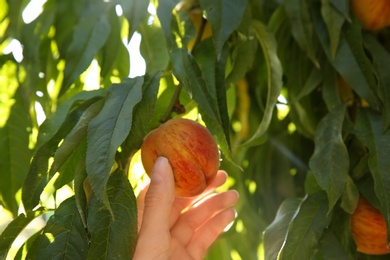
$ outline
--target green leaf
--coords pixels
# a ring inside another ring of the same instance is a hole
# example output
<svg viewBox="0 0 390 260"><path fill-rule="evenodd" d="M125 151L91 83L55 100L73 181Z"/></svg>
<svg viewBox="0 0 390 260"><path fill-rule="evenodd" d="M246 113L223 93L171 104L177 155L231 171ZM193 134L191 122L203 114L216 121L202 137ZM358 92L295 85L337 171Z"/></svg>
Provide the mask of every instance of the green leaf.
<svg viewBox="0 0 390 260"><path fill-rule="evenodd" d="M165 35L166 41L167 41L167 45L170 50L176 46L177 46L175 42L175 37L170 33L172 33L171 26L172 18L172 14L174 7L181 1L179 0L167 0L159 2L157 10L157 14L159 21L160 19L161 27Z"/></svg>
<svg viewBox="0 0 390 260"><path fill-rule="evenodd" d="M332 110L335 107L341 104L342 102L339 91L337 79L337 73L329 62L324 62L321 68L323 81L322 88L322 96L328 110Z"/></svg>
<svg viewBox="0 0 390 260"><path fill-rule="evenodd" d="M155 110L156 101L159 88L160 78L160 73L156 73L145 77L145 81L142 87L142 100L138 103L134 109L134 116L132 126L129 134L124 142L122 146L122 152L121 154L123 163L129 163L134 152L141 147L144 138L158 123L152 121Z"/></svg>
<svg viewBox="0 0 390 260"><path fill-rule="evenodd" d="M15 197L15 195L22 185L29 168L30 161L33 154L29 148L30 136L32 127L32 123L29 112L29 106L25 99L26 94L23 87L21 85L16 91L14 97L13 96L15 102L10 109L9 115L5 125L0 128L0 182L0 200L2 204L16 216L19 208L19 199Z"/></svg>
<svg viewBox="0 0 390 260"><path fill-rule="evenodd" d="M313 139L314 136L317 123L316 121L317 119L313 113L314 112L310 110L311 105L310 100L303 100L300 102L295 102L291 104L291 108L289 116L291 117L292 121L295 125L298 132L307 138Z"/></svg>
<svg viewBox="0 0 390 260"><path fill-rule="evenodd" d="M84 186L84 182L87 177L86 168L86 156L87 138L84 138L80 144L79 144L74 153L68 160L64 166L60 170L61 174L55 185L60 187L61 183L57 184L58 181L60 183L61 175L72 176L74 180L73 187L75 195L74 194L76 206L78 210L83 224L86 229L87 227L87 200L91 197L86 197L92 193L91 189L85 190ZM90 186L86 187L90 189Z"/></svg>
<svg viewBox="0 0 390 260"><path fill-rule="evenodd" d="M7 16L8 10L8 5L6 0L1 0L0 3L0 20L2 20Z"/></svg>
<svg viewBox="0 0 390 260"><path fill-rule="evenodd" d="M151 72L164 70L168 66L169 60L169 55L166 42L160 40L164 38L164 33L159 23L158 24L158 19L154 19L153 24L149 25L144 23L140 26L139 30L142 36L140 47L140 51L142 55L145 60L146 66L146 71Z"/></svg>
<svg viewBox="0 0 390 260"><path fill-rule="evenodd" d="M263 234L264 242L265 259L277 259L278 254L282 247L288 230L289 225L299 207L302 200L297 198L295 199L287 199L280 205L275 218L269 226L265 229Z"/></svg>
<svg viewBox="0 0 390 260"><path fill-rule="evenodd" d="M123 12L124 15L128 21L130 25L129 35L129 39L132 37L133 33L137 30L148 14L147 10L149 3L150 5L149 1L141 0L133 0L129 1L125 0L115 0L116 3L121 5Z"/></svg>
<svg viewBox="0 0 390 260"><path fill-rule="evenodd" d="M388 156L390 153L390 131L388 130L382 133L381 115L371 110L360 109L357 114L354 131L356 135L369 150L369 167L374 180L374 187L375 193L381 204L380 210L387 224L388 241L390 237L390 189L387 187L390 187L390 161Z"/></svg>
<svg viewBox="0 0 390 260"><path fill-rule="evenodd" d="M171 53L171 57L173 64L173 70L176 77L187 91L193 100L197 102L202 115L202 117L212 133L217 136L218 141L224 154L230 159L229 154L230 154L229 147L229 138L221 120L221 117L218 105L221 103L217 100L217 96L215 82L215 78L208 83L204 74L200 66L194 58L193 56L183 49L176 48ZM210 72L210 68L206 71Z"/></svg>
<svg viewBox="0 0 390 260"><path fill-rule="evenodd" d="M310 259L332 260L335 259L342 260L346 260L351 259L350 256L346 252L341 243L334 233L328 229L326 229L323 234L319 242L318 250L316 254L311 258Z"/></svg>
<svg viewBox="0 0 390 260"><path fill-rule="evenodd" d="M58 177L55 181L54 186L55 190L59 189L65 185L71 183L74 178L75 173L80 161L85 165L85 160L84 161L81 159L85 159L86 150L86 139L85 137L82 139L73 147L72 152L66 159L59 167L56 171L60 172ZM54 175L54 171L50 173ZM50 179L52 176L51 174Z"/></svg>
<svg viewBox="0 0 390 260"><path fill-rule="evenodd" d="M107 14L108 3L102 2L99 4L90 4L74 29L73 38L67 52L66 63L64 73L64 80L60 91L59 96L63 95L70 87L80 74L86 70L90 64L97 52L100 50L107 40L111 30L111 26Z"/></svg>
<svg viewBox="0 0 390 260"><path fill-rule="evenodd" d="M330 45L332 58L335 58L339 43L341 30L343 23L344 25L345 18L338 10L334 8L330 2L332 0L322 0L321 11L322 16L327 27L330 41Z"/></svg>
<svg viewBox="0 0 390 260"><path fill-rule="evenodd" d="M298 94L291 102L295 102L308 95L318 87L322 81L322 76L319 70L315 67L313 67L310 73L310 74L301 90Z"/></svg>
<svg viewBox="0 0 390 260"><path fill-rule="evenodd" d="M51 137L51 138L41 145L37 150L31 162L30 167L22 188L22 198L24 206L27 210L33 209L38 203L42 192L49 180L48 170L50 158L54 156L55 152L58 148L59 143L66 137L76 124L84 111L91 105L95 103L95 101L100 99L98 96L76 105L69 113L56 132Z"/></svg>
<svg viewBox="0 0 390 260"><path fill-rule="evenodd" d="M69 157L71 157L76 148L82 141L86 135L87 131L88 125L93 118L99 113L104 103L104 99L101 98L87 108L81 115L77 123L69 133L64 139L60 146L56 151L54 155L54 161L51 170L51 178L55 174L62 165L66 162Z"/></svg>
<svg viewBox="0 0 390 260"><path fill-rule="evenodd" d="M260 140L266 132L270 124L272 117L273 112L282 87L282 67L279 59L277 55L277 44L274 37L268 30L265 25L259 22L254 20L253 23L253 27L255 35L260 44L261 48L262 48L266 66L267 78L267 99L263 117L261 122L253 136L244 144L244 146L257 144L256 143Z"/></svg>
<svg viewBox="0 0 390 260"><path fill-rule="evenodd" d="M88 229L91 235L91 241L87 259L131 259L134 252L137 239L137 212L136 199L134 195L133 190L124 172L120 170L113 173L110 177L107 184L107 193L109 202L112 206L113 217L98 197L93 196L89 207L88 220Z"/></svg>
<svg viewBox="0 0 390 260"><path fill-rule="evenodd" d="M234 30L238 28L242 19L246 8L248 4L248 0L215 0L217 1L200 0L201 7L205 12L207 18L211 25L213 38L217 56L219 61L225 43L228 39L230 35Z"/></svg>
<svg viewBox="0 0 390 260"><path fill-rule="evenodd" d="M123 42L121 37L121 27L123 26L124 18L122 17L118 17L114 8L110 8L108 13L111 30L107 40L102 49L101 69L100 73L103 78L105 83L111 85L110 77L114 75L121 79L126 77L129 75L130 65L130 61L129 52Z"/></svg>
<svg viewBox="0 0 390 260"><path fill-rule="evenodd" d="M24 0L16 0L14 1L7 1L8 7L8 16L10 19L6 34L7 35L14 38L18 38L18 37L20 33L20 27L22 26L23 22L22 17L22 13L25 7L26 3Z"/></svg>
<svg viewBox="0 0 390 260"><path fill-rule="evenodd" d="M85 259L88 252L88 235L83 225L78 211L76 206L74 197L70 197L61 204L48 221L42 233L35 241L33 245L34 249L27 254L27 259Z"/></svg>
<svg viewBox="0 0 390 260"><path fill-rule="evenodd" d="M25 228L29 223L37 217L45 213L43 210L37 210L33 212L29 212L27 215L21 214L9 223L0 236L0 259L5 259L12 244L18 236Z"/></svg>
<svg viewBox="0 0 390 260"><path fill-rule="evenodd" d="M324 192L319 192L305 197L290 223L286 237L281 250L278 255L278 259L309 259L314 253L318 245L320 239L324 231L329 224L331 219L331 214L328 214L328 201Z"/></svg>
<svg viewBox="0 0 390 260"><path fill-rule="evenodd" d="M225 74L227 54L227 48L224 49L219 60L217 60L215 51L210 38L199 43L197 49L194 54L194 57L198 64L204 76L207 87L210 94L216 100L218 113L221 120L222 127L217 124L212 116L203 113L202 108L200 112L204 115L203 119L217 137L222 150L229 160L231 161L230 148L230 135L229 130L230 124L229 117L227 113L228 109L227 108L226 93L227 89L225 79Z"/></svg>
<svg viewBox="0 0 390 260"><path fill-rule="evenodd" d="M379 90L381 94L382 100L384 105L382 114L383 126L382 130L384 131L389 128L390 124L390 74L387 69L390 65L390 55L389 51L384 48L380 42L370 35L365 35L364 40L364 44L366 48L367 48L371 55L373 60L373 64L377 78L379 82Z"/></svg>
<svg viewBox="0 0 390 260"><path fill-rule="evenodd" d="M226 94L220 97L217 97L224 88L225 84L221 84L217 94L214 79L212 84L208 84L207 80L200 67L192 55L189 54L187 50L179 48L178 47L171 29L172 9L176 6L177 2L175 0L159 2L157 13L161 23L161 26L165 34L170 52L170 56L173 67L173 73L187 91L193 100L197 102L202 113L203 118L206 124L214 135L216 135L222 151L226 155L229 160L230 158L229 137L228 133L226 111L224 111L224 107L226 104ZM225 56L220 56L221 59L216 59L220 64L224 63ZM219 71L218 75L222 76L221 68L216 67L215 72ZM219 109L221 105L221 112Z"/></svg>
<svg viewBox="0 0 390 260"><path fill-rule="evenodd" d="M197 46L197 50L192 54L201 71L209 92L211 96L217 97L216 92L217 87L216 80L216 63L217 63L215 50L212 42L211 38L201 41ZM223 86L224 91L226 92L226 88L227 87Z"/></svg>
<svg viewBox="0 0 390 260"><path fill-rule="evenodd" d="M216 96L218 107L219 115L221 119L222 128L224 132L224 136L219 138L220 146L226 146L223 150L231 162L231 156L228 152L230 147L230 119L228 114L227 99L227 85L225 80L226 76L225 75L226 65L228 57L228 48L229 47L225 46L222 51L220 56L217 60L215 66L215 80Z"/></svg>
<svg viewBox="0 0 390 260"><path fill-rule="evenodd" d="M330 41L327 33L326 26L323 21L319 19L320 15L319 13L314 13L313 16L316 20L315 24L316 28L316 32L320 40L322 46L330 62L337 71L348 83L357 94L364 99L375 109L379 110L382 106L381 102L373 89L376 88L376 82L371 63L363 47L361 32L361 28L356 25L354 22L352 26L344 26L346 27L341 34L338 50L335 58L333 59L331 55L331 49L329 45Z"/></svg>
<svg viewBox="0 0 390 260"><path fill-rule="evenodd" d="M256 39L248 39L244 41L239 43L234 47L232 55L232 69L228 75L226 80L227 84L235 83L242 79L245 75L247 71L251 69L255 58L258 45Z"/></svg>
<svg viewBox="0 0 390 260"><path fill-rule="evenodd" d="M26 242L20 247L14 258L14 260L25 260L26 255L28 251L32 250L33 252L34 248L31 248L31 247L35 241L40 235L42 231L42 229L40 230L28 238Z"/></svg>
<svg viewBox="0 0 390 260"><path fill-rule="evenodd" d="M342 138L342 129L346 108L346 104L341 104L330 111L320 122L317 128L315 136L315 150L309 162L310 167L316 177L318 183L322 189L326 191L329 202L329 211L333 208L337 201L342 195L347 178L349 169L349 158L347 149Z"/></svg>
<svg viewBox="0 0 390 260"><path fill-rule="evenodd" d="M73 96L65 102L59 106L54 114L43 122L39 129L38 140L37 139L36 150L43 144L50 140L60 129L70 110L75 107L79 104L89 99L102 97L106 93L106 89L98 89L100 90L88 91L83 91Z"/></svg>
<svg viewBox="0 0 390 260"><path fill-rule="evenodd" d="M350 22L351 22L350 13L350 1L348 0L329 0L330 3Z"/></svg>
<svg viewBox="0 0 390 260"><path fill-rule="evenodd" d="M285 3L285 7L286 13L290 21L291 26L292 34L298 43L302 50L306 51L308 56L317 67L321 67L316 56L316 47L314 33L314 27L311 18L310 14L310 10L312 6L309 0L286 0Z"/></svg>
<svg viewBox="0 0 390 260"><path fill-rule="evenodd" d="M117 150L129 133L132 125L133 111L134 107L142 99L142 86L144 82L144 77L138 77L133 79L129 79L120 84L116 84L112 85L108 92L105 104L98 115L91 121L88 127L88 133L87 138L88 142L86 162L87 173L91 183L92 188L97 197L103 202L107 208L110 208L106 196L106 184L112 167L114 163L115 155Z"/></svg>
<svg viewBox="0 0 390 260"><path fill-rule="evenodd" d="M352 178L348 176L343 194L342 193L342 198L340 206L346 212L350 214L352 214L355 210L360 196L359 191L354 182Z"/></svg>
<svg viewBox="0 0 390 260"><path fill-rule="evenodd" d="M346 80L351 86L360 96L362 98L366 99L369 104L375 109L379 109L382 107L382 103L377 94L377 80L375 76L371 60L371 58L367 56L367 53L363 45L363 40L361 31L361 27L356 24L358 23L352 23L352 25L345 30L344 30L347 43L349 46L352 55L356 61L359 67L359 71L350 71L342 73L347 70L346 66L350 66L353 70L353 61L352 64L345 63L350 60L341 61L346 57L341 55L340 59L338 59L336 63L336 67ZM353 77L357 76L361 74L364 78L364 82L367 82L367 86L358 84L356 77L352 82ZM353 72L356 73L353 75L349 75ZM346 55L346 52L342 53Z"/></svg>

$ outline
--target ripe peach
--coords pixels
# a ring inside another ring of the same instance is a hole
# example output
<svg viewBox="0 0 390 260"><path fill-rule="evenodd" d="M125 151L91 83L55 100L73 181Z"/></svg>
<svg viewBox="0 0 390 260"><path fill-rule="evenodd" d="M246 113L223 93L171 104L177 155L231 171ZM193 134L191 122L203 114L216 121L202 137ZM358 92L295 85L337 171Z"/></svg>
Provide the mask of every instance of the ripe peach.
<svg viewBox="0 0 390 260"><path fill-rule="evenodd" d="M361 22L364 28L375 31L382 29L390 25L390 0L351 0L351 7L354 14Z"/></svg>
<svg viewBox="0 0 390 260"><path fill-rule="evenodd" d="M357 207L351 218L351 232L357 246L357 251L367 254L373 255L377 255L386 254L390 253L390 247L387 246L387 238L386 223L380 211L375 208L371 205L362 197L360 197Z"/></svg>
<svg viewBox="0 0 390 260"><path fill-rule="evenodd" d="M141 158L146 173L150 176L154 163L158 156L162 156L167 158L173 170L175 185L175 192L178 197L190 197L198 195L203 192L214 178L218 170L220 162L219 150L217 146L216 142L210 132L203 126L197 122L191 120L179 118L175 118L166 122L150 132L144 139L141 149Z"/></svg>

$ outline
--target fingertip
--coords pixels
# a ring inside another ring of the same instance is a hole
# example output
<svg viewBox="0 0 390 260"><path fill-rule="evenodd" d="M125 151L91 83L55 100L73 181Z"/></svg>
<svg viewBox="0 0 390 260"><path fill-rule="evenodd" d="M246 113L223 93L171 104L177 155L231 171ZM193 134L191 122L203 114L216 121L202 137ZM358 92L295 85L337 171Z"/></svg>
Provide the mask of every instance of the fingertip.
<svg viewBox="0 0 390 260"><path fill-rule="evenodd" d="M172 169L167 158L163 157L158 157L156 160L152 170L151 179L152 182L158 182L163 181L172 176Z"/></svg>
<svg viewBox="0 0 390 260"><path fill-rule="evenodd" d="M233 225L238 214L236 210L233 208L228 208L224 213L226 216L226 220L227 224L223 231L224 232L228 231Z"/></svg>
<svg viewBox="0 0 390 260"><path fill-rule="evenodd" d="M239 194L237 190L231 189L230 191L235 194L236 198L237 201L239 198Z"/></svg>
<svg viewBox="0 0 390 260"><path fill-rule="evenodd" d="M224 179L226 181L228 177L228 176L227 172L223 170L219 170L217 173L217 175L219 175L221 179Z"/></svg>

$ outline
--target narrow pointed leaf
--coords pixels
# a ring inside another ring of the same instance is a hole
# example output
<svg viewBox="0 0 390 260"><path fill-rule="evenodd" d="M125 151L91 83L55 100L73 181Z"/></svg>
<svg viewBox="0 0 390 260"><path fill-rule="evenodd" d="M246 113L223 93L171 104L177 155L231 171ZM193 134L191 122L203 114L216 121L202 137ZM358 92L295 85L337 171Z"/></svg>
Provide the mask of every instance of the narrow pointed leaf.
<svg viewBox="0 0 390 260"><path fill-rule="evenodd" d="M216 120L220 122L218 111L217 104L215 97L211 91L214 90L209 88L210 86L207 85L205 77L201 69L192 55L188 54L188 52L184 50L176 48L171 54L174 70L175 75L190 95L199 105L204 111Z"/></svg>
<svg viewBox="0 0 390 260"><path fill-rule="evenodd" d="M134 109L133 125L127 138L122 146L122 151L121 155L124 156L123 160L128 161L133 152L141 147L143 139L151 130L151 129L155 127L157 122L152 121L155 110L155 105L156 103L160 80L160 73L156 73L145 77L145 81L142 87L142 100L138 103Z"/></svg>
<svg viewBox="0 0 390 260"><path fill-rule="evenodd" d="M64 166L60 169L61 173L59 179L61 179L61 175L72 176L74 181L73 187L75 195L74 195L77 208L83 224L86 229L87 225L86 222L87 214L87 195L89 196L92 191L90 190L84 190L84 181L87 177L86 168L86 153L87 141L85 137L77 147L73 155L69 158ZM56 180L55 186L58 187L63 183L57 183ZM66 179L64 176L62 179Z"/></svg>
<svg viewBox="0 0 390 260"><path fill-rule="evenodd" d="M30 161L33 153L29 148L30 136L32 127L32 123L29 114L29 110L28 103L24 101L24 88L20 85L14 96L15 103L11 108L6 124L0 128L0 195L0 204L2 204L16 216L18 211L19 204L19 200L14 197L17 192L22 186L23 181L28 172Z"/></svg>
<svg viewBox="0 0 390 260"><path fill-rule="evenodd" d="M261 46L265 60L267 76L267 99L263 117L261 122L253 136L243 145L253 145L260 141L267 130L269 126L271 121L272 115L274 109L279 95L282 88L282 67L279 59L277 55L277 44L274 37L264 24L254 21L253 23L253 27L255 35Z"/></svg>
<svg viewBox="0 0 390 260"><path fill-rule="evenodd" d="M172 17L172 13L174 8L180 1L181 0L165 0L167 1L163 1L159 2L158 8L157 11L157 15L159 19L161 24L161 28L163 29L167 43L168 48L171 49L175 46L176 46L175 39L172 35L171 24Z"/></svg>
<svg viewBox="0 0 390 260"><path fill-rule="evenodd" d="M27 239L25 243L20 247L14 258L14 260L25 260L27 252L32 251L35 249L31 247L35 241L40 235L42 231L42 229L41 229Z"/></svg>
<svg viewBox="0 0 390 260"><path fill-rule="evenodd" d="M70 98L65 102L58 107L55 114L45 120L42 124L39 129L39 133L36 148L37 149L43 144L49 140L58 132L67 116L70 110L82 102L94 98L101 98L106 93L106 89L98 89L100 90L89 91L85 91L78 93Z"/></svg>
<svg viewBox="0 0 390 260"><path fill-rule="evenodd" d="M224 133L225 138L219 142L222 144L224 144L226 140L228 147L223 151L227 152L227 149L230 148L230 121L228 113L227 100L227 85L225 79L226 78L225 73L227 61L229 53L227 47L224 47L220 54L220 57L217 59L215 67L215 79L216 97L218 106L219 116L221 118L221 122ZM226 155L230 158L229 154Z"/></svg>
<svg viewBox="0 0 390 260"><path fill-rule="evenodd" d="M149 3L150 5L149 1L141 0L134 0L130 1L126 0L114 0L119 4L120 4L123 10L124 15L128 21L130 26L129 36L129 40L131 38L134 32L138 29L140 25L145 19L148 14L147 10Z"/></svg>
<svg viewBox="0 0 390 260"><path fill-rule="evenodd" d="M338 238L331 230L327 229L324 232L324 233L319 242L319 246L318 250L315 254L311 259L316 259L333 260L331 259L346 260L351 259L351 255L346 252L345 249L342 244Z"/></svg>
<svg viewBox="0 0 390 260"><path fill-rule="evenodd" d="M214 118L206 113L202 113L202 118L217 137L222 150L229 160L232 160L229 153L230 148L229 119L227 112L226 92L227 88L225 80L225 73L227 53L227 49L225 47L219 60L217 60L215 51L210 38L199 43L197 50L194 54L194 58L199 65L204 76L207 87L210 94L215 97L218 112L221 119L222 127L217 125Z"/></svg>
<svg viewBox="0 0 390 260"><path fill-rule="evenodd" d="M85 165L86 143L86 137L82 138L73 149L71 154L66 159L57 170L59 174L58 178L55 180L54 187L56 190L62 187L67 184L71 183L74 178L76 170L80 163L80 161Z"/></svg>
<svg viewBox="0 0 390 260"><path fill-rule="evenodd" d="M390 65L390 54L376 39L369 35L367 35L364 39L365 46L372 55L373 63L379 83L382 98L384 107L383 108L383 116L382 114L383 122L383 132L390 127L390 73L388 69L387 69Z"/></svg>
<svg viewBox="0 0 390 260"><path fill-rule="evenodd" d="M328 59L336 70L348 83L357 94L364 99L375 109L379 110L382 106L381 102L376 94L373 90L376 86L376 82L371 63L363 47L363 43L361 33L361 28L357 27L356 23L343 30L341 34L337 53L335 58L332 58L331 49L329 43L330 42L325 23L319 18L321 17L320 13L312 13L315 20L316 32L323 48Z"/></svg>
<svg viewBox="0 0 390 260"><path fill-rule="evenodd" d="M200 67L192 55L188 53L185 49L178 48L171 30L172 11L178 1L176 0L170 0L159 3L157 13L166 38L168 47L170 50L170 57L173 64L173 73L190 95L198 104L207 126L208 126L213 134L216 135L221 147L222 152L228 156L229 156L229 136L226 135L227 132L223 125L218 108L218 103L216 89L214 84L207 84L207 79Z"/></svg>
<svg viewBox="0 0 390 260"><path fill-rule="evenodd" d="M308 56L317 67L319 67L319 63L315 53L317 52L316 47L314 33L314 28L313 23L311 19L310 12L311 5L309 0L286 0L285 3L285 7L286 13L290 21L292 28L292 33L301 48L306 51Z"/></svg>
<svg viewBox="0 0 390 260"><path fill-rule="evenodd" d="M86 109L82 114L77 123L70 132L64 139L60 147L56 151L54 155L54 161L53 165L51 169L51 176L56 173L59 169L73 153L76 148L83 140L87 133L88 125L93 118L98 114L104 103L104 99L100 99Z"/></svg>
<svg viewBox="0 0 390 260"><path fill-rule="evenodd" d="M301 199L287 199L280 205L275 218L271 224L265 229L263 235L264 239L264 243L265 259L277 259L278 254L282 247L288 230L289 225L301 203Z"/></svg>
<svg viewBox="0 0 390 260"><path fill-rule="evenodd" d="M34 250L29 252L26 259L85 259L87 255L88 241L87 231L85 230L76 206L74 197L71 197L60 204L59 208L55 212L48 221L41 235L36 240L33 245Z"/></svg>
<svg viewBox="0 0 390 260"><path fill-rule="evenodd" d="M140 32L142 35L140 46L140 51L142 56L145 60L146 66L146 71L149 72L160 71L164 70L168 66L169 60L169 55L167 46L165 41L161 41L164 37L164 33L160 25L155 21L152 25L144 24L140 25Z"/></svg>
<svg viewBox="0 0 390 260"><path fill-rule="evenodd" d="M59 128L51 137L51 138L41 145L36 152L31 162L30 167L22 188L22 199L24 206L27 210L32 210L39 202L41 193L48 182L50 178L48 169L49 165L49 159L54 156L59 144L63 138L65 138L76 124L82 114L90 105L94 104L99 97L95 97L79 104L75 104L74 109L69 112Z"/></svg>
<svg viewBox="0 0 390 260"><path fill-rule="evenodd" d="M382 133L382 120L380 115L370 110L362 110L357 114L356 123L354 130L358 138L368 147L369 155L368 164L374 180L374 188L376 196L380 202L380 209L387 224L388 241L390 237L390 189L388 188L390 185L390 163L389 159L390 149L389 142L390 144L390 131L388 130Z"/></svg>
<svg viewBox="0 0 390 260"><path fill-rule="evenodd" d="M329 202L329 209L331 210L343 193L349 170L349 158L347 149L342 138L342 128L346 109L346 105L342 104L333 109L322 119L317 128L315 136L315 149L313 154L309 161L309 165L315 176L319 185L327 193Z"/></svg>
<svg viewBox="0 0 390 260"><path fill-rule="evenodd" d="M108 15L109 20L111 29L108 38L101 51L102 55L101 69L100 73L102 78L109 79L111 75L115 75L119 78L123 78L129 76L130 62L129 52L127 49L122 39L121 30L122 26L124 22L124 17L118 17L115 8L110 8Z"/></svg>
<svg viewBox="0 0 390 260"><path fill-rule="evenodd" d="M282 248L278 255L278 259L309 259L315 252L318 246L319 241L325 229L329 225L332 215L328 214L328 203L326 195L324 192L319 192L306 196L293 218L291 222Z"/></svg>
<svg viewBox="0 0 390 260"><path fill-rule="evenodd" d="M204 74L200 67L192 55L191 55L185 50L176 48L171 54L171 58L173 63L175 75L190 95L192 99L196 101L204 117L205 123L209 126L212 133L217 136L217 138L221 146L222 152L229 157L229 136L227 136L223 126L219 112L218 103L216 95L216 90L215 81L211 84L208 85Z"/></svg>
<svg viewBox="0 0 390 260"><path fill-rule="evenodd" d="M87 136L88 142L86 162L87 172L94 192L99 199L105 202L106 207L110 208L106 197L106 184L112 167L114 163L115 155L117 150L129 133L132 125L133 111L134 107L142 99L142 86L144 82L144 77L137 77L139 78L129 79L122 83L113 85L109 90L105 103L99 114L91 121L88 127L88 132Z"/></svg>
<svg viewBox="0 0 390 260"><path fill-rule="evenodd" d="M91 234L91 242L87 259L131 259L135 248L137 237L137 212L136 199L134 195L133 190L124 172L119 170L113 173L108 180L107 187L108 199L112 207L113 217L110 213L104 206L100 199L95 196L92 197L89 209L88 218L88 229Z"/></svg>
<svg viewBox="0 0 390 260"><path fill-rule="evenodd" d="M360 194L358 189L353 180L350 176L348 176L342 198L340 206L344 209L344 211L352 215L356 208Z"/></svg>
<svg viewBox="0 0 390 260"><path fill-rule="evenodd" d="M313 67L311 72L309 76L302 89L292 102L296 102L298 101L302 98L308 95L317 88L322 81L322 76L319 70L315 67Z"/></svg>
<svg viewBox="0 0 390 260"><path fill-rule="evenodd" d="M343 14L346 19L350 22L351 21L350 14L350 1L348 0L329 0L332 5L342 14Z"/></svg>
<svg viewBox="0 0 390 260"><path fill-rule="evenodd" d="M12 221L11 221L3 231L0 236L0 259L6 259L6 257L10 248L11 248L12 244L18 236L32 220L44 213L44 211L40 210L38 210L33 212L29 212L27 215L21 214L18 216Z"/></svg>
<svg viewBox="0 0 390 260"><path fill-rule="evenodd" d="M109 20L107 16L106 10L108 3L103 3L93 5L91 4L90 8L87 8L86 12L82 17L74 29L73 38L67 53L66 64L64 72L64 80L59 95L60 96L66 92L80 74L86 70L96 54L99 51L106 41L110 33L111 28Z"/></svg>
<svg viewBox="0 0 390 260"><path fill-rule="evenodd" d="M252 66L256 56L256 52L258 48L257 40L253 39L249 39L241 43L238 43L233 50L232 57L232 71L230 71L228 76L226 80L228 84L231 83L235 83L245 77L246 72L250 70Z"/></svg>
<svg viewBox="0 0 390 260"><path fill-rule="evenodd" d="M205 10L206 16L211 26L213 33L213 38L215 46L218 59L221 55L224 45L227 40L232 32L239 26L244 14L245 9L248 3L248 0L218 0L214 1L204 0L200 0L200 4L203 10Z"/></svg>
<svg viewBox="0 0 390 260"><path fill-rule="evenodd" d="M341 28L345 20L345 17L337 10L336 10L330 2L330 0L324 0L322 1L321 12L322 16L326 24L328 31L330 41L330 45L332 58L334 58L336 55L340 39Z"/></svg>

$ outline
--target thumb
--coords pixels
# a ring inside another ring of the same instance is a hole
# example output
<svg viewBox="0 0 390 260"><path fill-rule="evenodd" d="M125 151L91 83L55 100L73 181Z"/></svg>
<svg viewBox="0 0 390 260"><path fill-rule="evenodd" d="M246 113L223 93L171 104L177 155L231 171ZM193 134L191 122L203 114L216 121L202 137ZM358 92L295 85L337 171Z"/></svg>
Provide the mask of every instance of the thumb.
<svg viewBox="0 0 390 260"><path fill-rule="evenodd" d="M141 236L156 237L158 234L169 233L169 222L172 205L174 198L174 181L172 169L167 159L163 157L159 157L156 161L151 174L151 181L147 192L145 196L144 205L144 209L141 229L140 232L140 240Z"/></svg>

